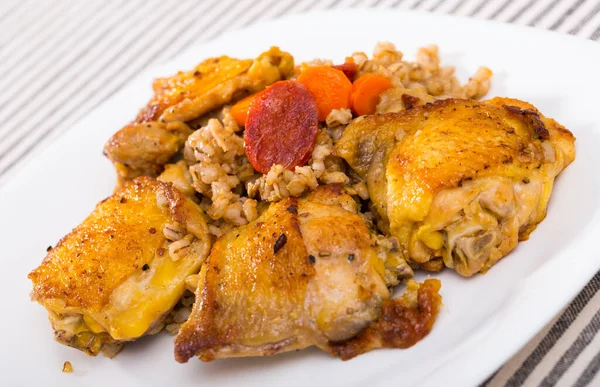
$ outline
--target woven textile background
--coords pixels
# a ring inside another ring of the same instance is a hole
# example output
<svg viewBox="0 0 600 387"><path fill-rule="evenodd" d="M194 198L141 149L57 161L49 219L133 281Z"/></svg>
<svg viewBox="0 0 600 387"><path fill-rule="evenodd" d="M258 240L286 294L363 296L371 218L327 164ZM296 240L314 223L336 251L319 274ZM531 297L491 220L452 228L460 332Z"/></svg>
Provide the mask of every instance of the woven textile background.
<svg viewBox="0 0 600 387"><path fill-rule="evenodd" d="M600 40L600 0L492 0L309 0L305 1L237 0L207 1L171 0L0 0L0 136L0 184L8 180L45 146L123 86L140 70L169 59L188 47L251 24L287 15L319 10L364 7L412 9L488 19L552 30L594 40ZM484 383L488 386L600 386L600 272L567 308L533 340Z"/></svg>

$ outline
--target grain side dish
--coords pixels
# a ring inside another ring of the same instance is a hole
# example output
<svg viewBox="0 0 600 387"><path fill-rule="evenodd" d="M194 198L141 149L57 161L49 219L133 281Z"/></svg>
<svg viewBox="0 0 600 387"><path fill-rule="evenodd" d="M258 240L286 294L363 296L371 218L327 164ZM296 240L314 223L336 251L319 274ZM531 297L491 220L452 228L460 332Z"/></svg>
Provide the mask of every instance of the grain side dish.
<svg viewBox="0 0 600 387"><path fill-rule="evenodd" d="M166 330L175 335L174 356L182 364L194 356L208 362L220 358L269 355L315 346L344 360L378 348L409 348L429 334L442 305L440 281L431 277L420 284L412 279L414 271L452 270L465 277L483 274L527 237L544 218L555 177L575 159L574 137L571 132L526 102L509 98L482 99L490 89L492 70L482 66L463 84L457 78L453 67L442 65L436 45L422 47L411 62L391 43L379 43L371 56L355 51L341 63L322 58L297 64L291 54L274 46L254 59L238 59L225 56L206 59L193 69L153 81L153 97L132 121L108 139L103 152L114 163L119 181L113 195L99 203L90 216L50 250L40 266L28 274L34 285L32 298L47 308L56 340L92 355L116 356L125 343ZM392 298L395 286L405 287L401 296Z"/></svg>

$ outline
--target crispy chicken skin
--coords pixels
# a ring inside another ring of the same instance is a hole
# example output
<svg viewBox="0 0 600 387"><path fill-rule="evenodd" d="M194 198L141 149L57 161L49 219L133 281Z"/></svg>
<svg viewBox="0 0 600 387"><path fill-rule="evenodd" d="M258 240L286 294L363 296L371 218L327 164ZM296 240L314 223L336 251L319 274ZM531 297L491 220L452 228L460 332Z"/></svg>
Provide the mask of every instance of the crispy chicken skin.
<svg viewBox="0 0 600 387"><path fill-rule="evenodd" d="M436 279L427 279L421 284L412 280L408 281L407 288L400 297L385 301L381 309L381 313L377 320L359 334L351 339L339 342L330 342L325 349L331 354L339 357L344 361L377 348L407 348L415 344L430 333L442 303L442 298L438 293L441 287L441 282Z"/></svg>
<svg viewBox="0 0 600 387"><path fill-rule="evenodd" d="M111 137L104 147L105 154L115 165L121 182L143 175L156 176L162 171L162 167L180 150L191 131L185 123L195 119L210 111L249 93L256 92L277 81L288 77L292 74L294 65L292 56L276 47L273 47L255 59L241 60L225 56L207 59L190 71L178 73L172 77L156 79L153 84L154 96L139 113L136 119Z"/></svg>
<svg viewBox="0 0 600 387"><path fill-rule="evenodd" d="M178 73L172 77L156 79L153 84L154 96L145 108L141 110L135 122L159 121L164 122L180 121L187 122L231 101L238 94L256 92L277 81L292 75L294 64L293 58L289 53L281 51L278 47L272 47L267 51L261 54L255 59L241 60L225 56L207 59L190 71Z"/></svg>
<svg viewBox="0 0 600 387"><path fill-rule="evenodd" d="M210 239L201 209L170 185L148 177L140 177L131 182L122 189L100 203L87 219L51 249L41 265L29 274L34 286L32 298L47 308L57 341L96 356L101 351L110 356L115 355L122 343L133 340L152 331L177 302L185 290L185 279L189 274L197 273L210 248ZM173 224L180 225L181 232L190 243L174 260L170 254L170 244L163 232L164 226Z"/></svg>
<svg viewBox="0 0 600 387"><path fill-rule="evenodd" d="M428 270L439 270L445 265L466 276L486 271L516 246L518 240L526 240L537 224L543 220L555 177L575 159L574 135L552 119L544 117L533 105L514 99L496 98L485 102L455 99L449 99L415 107L404 112L369 116L356 120L348 126L334 149L367 183L373 205L380 218L378 224L383 231L397 237L405 259Z"/></svg>
<svg viewBox="0 0 600 387"><path fill-rule="evenodd" d="M105 146L105 152L114 163L120 178L126 181L142 175L151 176L156 176L163 170L163 166L169 162L177 153L185 143L192 131L185 123L175 122L167 124L155 121L146 123L130 124L113 135Z"/></svg>
<svg viewBox="0 0 600 387"><path fill-rule="evenodd" d="M385 269L383 260L378 256L371 233L358 214L357 205L351 197L343 193L340 186L320 186L304 199L289 198L272 204L256 221L233 230L218 239L201 271L193 311L175 339L175 356L177 361L185 362L195 355L206 362L218 358L264 355L299 349L314 345L332 353L341 354L344 342L332 348L330 343L346 341L368 328L380 315L382 306L391 297L383 279ZM350 349L342 356L346 358L382 345L371 333L361 344L352 342L356 348Z"/></svg>

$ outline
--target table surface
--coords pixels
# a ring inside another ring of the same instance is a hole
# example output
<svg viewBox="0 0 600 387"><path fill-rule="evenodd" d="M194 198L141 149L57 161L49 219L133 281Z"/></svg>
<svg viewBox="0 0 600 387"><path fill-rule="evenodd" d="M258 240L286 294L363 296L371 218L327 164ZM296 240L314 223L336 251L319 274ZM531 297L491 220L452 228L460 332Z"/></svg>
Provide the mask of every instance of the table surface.
<svg viewBox="0 0 600 387"><path fill-rule="evenodd" d="M118 90L141 69L166 61L191 45L214 38L228 31L287 15L319 10L365 7L413 9L488 19L568 33L587 39L600 40L600 0L306 0L223 0L198 1L156 0L0 0L0 123L0 185L7 181L34 157L37 151L48 144ZM485 382L485 386L600 386L600 271L569 306L519 352Z"/></svg>

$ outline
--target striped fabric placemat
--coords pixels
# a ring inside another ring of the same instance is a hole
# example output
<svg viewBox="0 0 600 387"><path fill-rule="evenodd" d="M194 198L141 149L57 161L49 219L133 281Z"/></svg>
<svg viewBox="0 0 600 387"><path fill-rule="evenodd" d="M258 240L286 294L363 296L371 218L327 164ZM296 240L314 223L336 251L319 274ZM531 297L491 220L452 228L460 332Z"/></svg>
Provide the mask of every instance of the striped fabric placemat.
<svg viewBox="0 0 600 387"><path fill-rule="evenodd" d="M171 0L0 0L0 148L0 184L8 180L45 146L122 87L138 72L152 65L166 61L191 45L214 38L228 31L285 15L320 10L356 7L398 8L430 11L531 26L575 35L594 40L600 40L600 0L311 0L307 1L235 0L183 1ZM567 308L534 339L483 384L489 386L600 386L600 272Z"/></svg>

